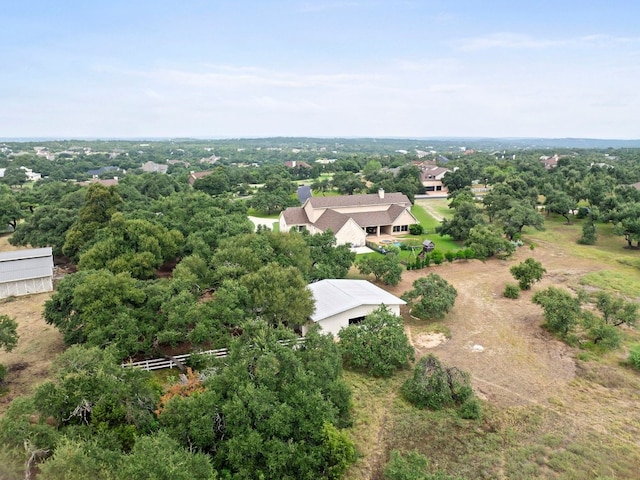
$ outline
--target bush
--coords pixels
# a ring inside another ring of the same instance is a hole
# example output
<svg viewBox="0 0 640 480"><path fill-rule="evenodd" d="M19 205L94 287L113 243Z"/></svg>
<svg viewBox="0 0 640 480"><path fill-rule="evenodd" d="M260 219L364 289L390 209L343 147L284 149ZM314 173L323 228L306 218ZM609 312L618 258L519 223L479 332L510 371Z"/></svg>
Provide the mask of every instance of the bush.
<svg viewBox="0 0 640 480"><path fill-rule="evenodd" d="M394 374L397 369L407 367L414 358L414 349L410 344L404 330L404 324L401 318L389 311L384 305L367 316L362 323L342 328L338 334L340 340L339 344L343 352L343 360L346 367L378 377L388 377Z"/></svg>
<svg viewBox="0 0 640 480"><path fill-rule="evenodd" d="M409 304L413 316L422 319L444 318L454 305L457 294L456 289L440 276L431 272L427 277L417 278L413 283L413 289L404 293L401 298Z"/></svg>
<svg viewBox="0 0 640 480"><path fill-rule="evenodd" d="M424 227L420 224L413 224L409 226L409 233L412 235L420 235L424 233Z"/></svg>
<svg viewBox="0 0 640 480"><path fill-rule="evenodd" d="M459 416L464 419L474 420L478 420L482 417L481 407L479 401L475 397L471 397L464 402L461 406L458 411Z"/></svg>
<svg viewBox="0 0 640 480"><path fill-rule="evenodd" d="M439 410L445 407L463 404L474 395L470 385L470 375L454 367L448 368L442 364L438 358L433 355L429 355L420 359L414 370L413 377L408 379L401 387L401 392L404 398L418 408L426 408L434 410Z"/></svg>
<svg viewBox="0 0 640 480"><path fill-rule="evenodd" d="M427 457L416 451L409 451L404 457L398 450L393 450L389 461L384 468L383 475L383 480L456 480L460 478L450 476L439 470L434 473L427 473L430 469L430 463Z"/></svg>
<svg viewBox="0 0 640 480"><path fill-rule="evenodd" d="M579 219L583 219L587 217L590 213L591 212L590 208L582 206L583 207L579 207L577 213L577 218Z"/></svg>
<svg viewBox="0 0 640 480"><path fill-rule="evenodd" d="M505 287L503 294L505 298L515 299L519 298L520 293L520 289L518 285L514 284L507 284Z"/></svg>
<svg viewBox="0 0 640 480"><path fill-rule="evenodd" d="M451 263L452 262L456 259L456 253L452 251L448 251L445 253L445 257L447 261Z"/></svg>
<svg viewBox="0 0 640 480"><path fill-rule="evenodd" d="M443 262L444 258L444 254L441 251L437 250L432 250L434 251L430 252L430 256L431 262L432 260L434 264L439 265Z"/></svg>
<svg viewBox="0 0 640 480"><path fill-rule="evenodd" d="M511 267L510 271L515 279L518 280L518 283L521 290L528 290L536 282L540 281L546 272L541 263L531 258L527 258L525 261L517 265Z"/></svg>
<svg viewBox="0 0 640 480"><path fill-rule="evenodd" d="M636 369L640 370L640 343L633 345L630 350L629 359L631 363Z"/></svg>
<svg viewBox="0 0 640 480"><path fill-rule="evenodd" d="M578 241L579 244L588 245L594 245L597 240L597 234L596 230L595 225L592 221L586 221L583 226L582 231L582 237Z"/></svg>

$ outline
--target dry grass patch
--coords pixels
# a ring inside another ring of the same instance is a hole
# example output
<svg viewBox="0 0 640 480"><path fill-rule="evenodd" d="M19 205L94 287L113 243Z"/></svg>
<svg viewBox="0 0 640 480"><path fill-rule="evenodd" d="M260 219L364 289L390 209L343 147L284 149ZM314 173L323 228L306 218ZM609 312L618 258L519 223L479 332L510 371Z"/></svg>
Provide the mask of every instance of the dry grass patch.
<svg viewBox="0 0 640 480"><path fill-rule="evenodd" d="M11 297L0 300L0 313L16 319L18 326L17 332L19 336L18 346L11 352L0 351L0 363L6 365L9 371L6 380L6 384L0 393L0 415L2 415L11 400L19 396L31 393L35 387L47 379L51 363L56 356L65 349L60 333L53 327L47 324L42 316L44 304L51 296L51 292L17 297ZM8 243L9 235L0 236L0 251L10 251L19 249Z"/></svg>

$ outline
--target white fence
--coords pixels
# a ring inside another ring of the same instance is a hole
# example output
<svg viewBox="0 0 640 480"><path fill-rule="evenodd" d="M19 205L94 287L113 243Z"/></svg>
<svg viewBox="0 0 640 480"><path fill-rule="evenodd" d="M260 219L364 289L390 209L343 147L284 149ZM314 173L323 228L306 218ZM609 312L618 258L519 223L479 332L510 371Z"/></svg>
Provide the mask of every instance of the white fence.
<svg viewBox="0 0 640 480"><path fill-rule="evenodd" d="M188 354L176 355L169 358L159 358L146 360L135 362L125 362L120 365L124 368L138 368L148 371L164 369L171 369L178 366L178 361L182 364L188 360L193 355L205 355L220 358L228 356L229 352L227 348L221 348L223 349L209 350ZM294 340L282 340L278 342L284 346L291 345L295 347L305 341L305 337L301 337Z"/></svg>

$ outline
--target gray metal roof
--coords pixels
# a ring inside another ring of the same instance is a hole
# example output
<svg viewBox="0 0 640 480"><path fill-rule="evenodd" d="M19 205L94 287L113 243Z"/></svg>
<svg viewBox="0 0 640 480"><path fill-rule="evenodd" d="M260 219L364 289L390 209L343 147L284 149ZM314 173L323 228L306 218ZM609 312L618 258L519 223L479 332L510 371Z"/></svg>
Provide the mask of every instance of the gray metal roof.
<svg viewBox="0 0 640 480"><path fill-rule="evenodd" d="M5 283L35 278L50 277L53 273L53 262L52 249L49 247L40 249L19 250L0 253L0 283Z"/></svg>
<svg viewBox="0 0 640 480"><path fill-rule="evenodd" d="M340 313L362 305L406 305L405 301L393 295L365 280L335 279L325 279L308 285L315 300L315 311L310 317L312 321L316 322Z"/></svg>

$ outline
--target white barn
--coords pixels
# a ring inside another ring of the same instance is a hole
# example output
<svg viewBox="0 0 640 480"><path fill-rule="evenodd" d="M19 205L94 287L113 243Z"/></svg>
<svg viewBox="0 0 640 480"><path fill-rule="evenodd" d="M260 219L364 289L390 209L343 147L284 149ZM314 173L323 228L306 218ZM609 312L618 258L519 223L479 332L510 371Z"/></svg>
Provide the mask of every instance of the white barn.
<svg viewBox="0 0 640 480"><path fill-rule="evenodd" d="M365 280L335 279L326 279L308 285L315 300L315 310L310 319L310 323L318 323L323 333L331 333L336 337L341 328L361 321L369 314L383 304L388 307L390 311L397 315L400 315L400 306L406 304L406 302ZM302 326L303 336L308 331L309 325Z"/></svg>
<svg viewBox="0 0 640 480"><path fill-rule="evenodd" d="M0 299L10 297L50 291L53 291L53 257L51 247L35 249L21 250L0 253Z"/></svg>

